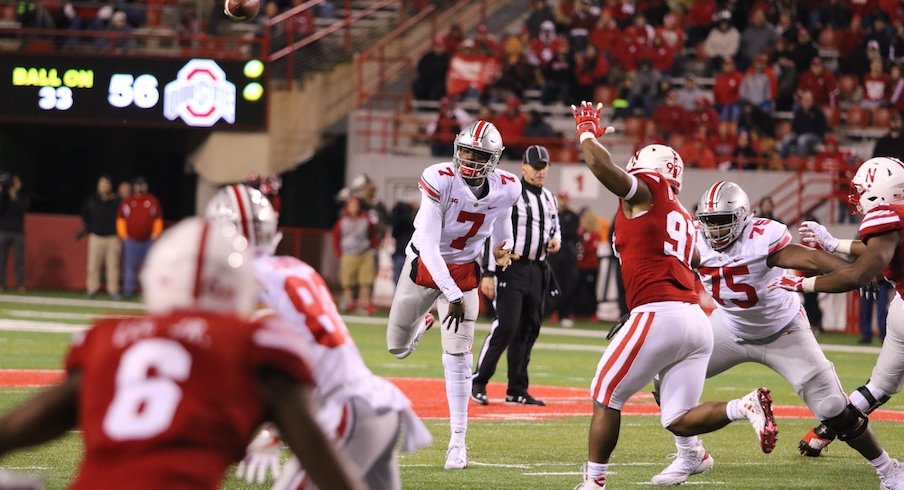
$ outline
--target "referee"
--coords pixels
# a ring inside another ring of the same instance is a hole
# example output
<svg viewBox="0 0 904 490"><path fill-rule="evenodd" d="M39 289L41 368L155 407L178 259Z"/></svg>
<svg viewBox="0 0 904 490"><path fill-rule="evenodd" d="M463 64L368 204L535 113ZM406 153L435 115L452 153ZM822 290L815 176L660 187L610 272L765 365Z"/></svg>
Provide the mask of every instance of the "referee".
<svg viewBox="0 0 904 490"><path fill-rule="evenodd" d="M487 405L486 386L496 369L497 364L503 352L508 348L508 385L505 402L529 405L546 405L529 394L527 370L533 345L539 334L545 299L550 290L552 276L546 260L549 254L560 250L561 240L556 199L551 191L543 188L548 173L549 154L545 146L533 145L524 152L522 167L522 194L512 210L514 244L512 252L521 257L505 270L496 271L494 261L484 259L486 273L481 282L481 292L489 298L494 299L497 316L483 345L478 360L477 372L473 380L471 398L480 404Z"/></svg>

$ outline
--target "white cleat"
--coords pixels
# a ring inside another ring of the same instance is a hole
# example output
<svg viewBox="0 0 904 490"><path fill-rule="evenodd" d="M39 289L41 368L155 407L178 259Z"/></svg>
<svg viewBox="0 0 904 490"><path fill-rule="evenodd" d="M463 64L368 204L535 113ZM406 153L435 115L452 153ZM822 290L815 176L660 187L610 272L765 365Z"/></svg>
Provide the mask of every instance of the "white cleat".
<svg viewBox="0 0 904 490"><path fill-rule="evenodd" d="M406 358L411 355L426 332L432 327L435 322L434 316L430 313L426 313L424 320L414 338L406 349L398 353L394 354L397 359L401 360Z"/></svg>
<svg viewBox="0 0 904 490"><path fill-rule="evenodd" d="M605 477L595 480L586 480L574 488L574 490L605 490L606 486L605 481Z"/></svg>
<svg viewBox="0 0 904 490"><path fill-rule="evenodd" d="M765 453L771 453L776 444L778 431L772 410L772 401L769 390L765 388L759 388L740 399L739 407L741 411L751 423L758 437L762 451Z"/></svg>
<svg viewBox="0 0 904 490"><path fill-rule="evenodd" d="M454 445L447 448L446 461L444 467L446 470L463 469L467 468L468 464L467 450L465 445Z"/></svg>
<svg viewBox="0 0 904 490"><path fill-rule="evenodd" d="M904 468L898 460L894 459L892 461L892 470L886 475L884 477L880 475L880 490L904 490Z"/></svg>
<svg viewBox="0 0 904 490"><path fill-rule="evenodd" d="M680 449L673 463L651 479L651 484L665 486L678 485L686 481L689 476L703 473L710 470L714 465L714 460L702 445L690 450Z"/></svg>

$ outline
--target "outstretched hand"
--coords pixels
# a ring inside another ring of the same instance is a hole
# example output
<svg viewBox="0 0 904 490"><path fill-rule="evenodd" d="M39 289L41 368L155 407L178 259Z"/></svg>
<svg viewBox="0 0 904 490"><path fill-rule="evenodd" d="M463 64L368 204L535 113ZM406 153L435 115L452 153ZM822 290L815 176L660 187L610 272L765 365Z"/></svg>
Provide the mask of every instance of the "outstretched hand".
<svg viewBox="0 0 904 490"><path fill-rule="evenodd" d="M778 288L798 292L803 292L803 282L805 278L800 276L781 276L781 277L774 279L768 284L767 289L770 291Z"/></svg>
<svg viewBox="0 0 904 490"><path fill-rule="evenodd" d="M594 108L591 102L582 101L579 108L574 105L571 106L572 111L575 118L576 130L578 137L588 131L598 138L604 135L615 131L615 127L609 126L602 128L600 118L602 114L603 105L600 103Z"/></svg>
<svg viewBox="0 0 904 490"><path fill-rule="evenodd" d="M798 230L802 243L807 246L829 252L834 252L838 246L839 240L833 236L823 225L813 221L803 221Z"/></svg>

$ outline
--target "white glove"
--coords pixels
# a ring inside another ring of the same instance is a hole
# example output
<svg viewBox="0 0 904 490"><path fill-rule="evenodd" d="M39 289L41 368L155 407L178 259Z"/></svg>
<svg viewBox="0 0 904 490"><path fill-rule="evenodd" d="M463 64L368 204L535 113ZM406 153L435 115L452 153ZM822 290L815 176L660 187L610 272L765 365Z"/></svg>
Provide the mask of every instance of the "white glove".
<svg viewBox="0 0 904 490"><path fill-rule="evenodd" d="M831 253L835 251L840 241L831 235L825 227L820 224L813 221L805 221L801 223L798 231L803 244L810 247L824 250Z"/></svg>
<svg viewBox="0 0 904 490"><path fill-rule="evenodd" d="M282 450L282 443L276 428L270 424L265 424L260 432L247 447L244 459L239 464L235 475L249 483L262 483L266 480L268 471L272 474L274 479L279 478L281 471L280 457Z"/></svg>

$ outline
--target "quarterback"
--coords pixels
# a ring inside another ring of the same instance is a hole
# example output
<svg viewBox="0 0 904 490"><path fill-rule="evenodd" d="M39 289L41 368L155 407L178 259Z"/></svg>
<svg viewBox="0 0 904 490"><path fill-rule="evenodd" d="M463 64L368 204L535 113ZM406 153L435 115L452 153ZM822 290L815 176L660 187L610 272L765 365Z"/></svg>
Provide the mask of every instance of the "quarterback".
<svg viewBox="0 0 904 490"><path fill-rule="evenodd" d="M480 120L463 129L455 138L452 162L439 163L426 168L418 181L421 197L421 204L414 221L415 231L406 249L406 261L401 273L390 310L387 332L387 348L400 360L410 355L434 321L429 312L435 302L444 323L441 333L442 359L450 417L451 435L444 469L464 469L468 464L465 441L469 400L472 384L472 347L479 302L477 287L481 276L478 261L483 251L485 241L489 239L497 265L505 268L514 257L510 252L513 242L510 212L522 189L519 179L510 173L496 168L504 147L499 131L490 123Z"/></svg>

